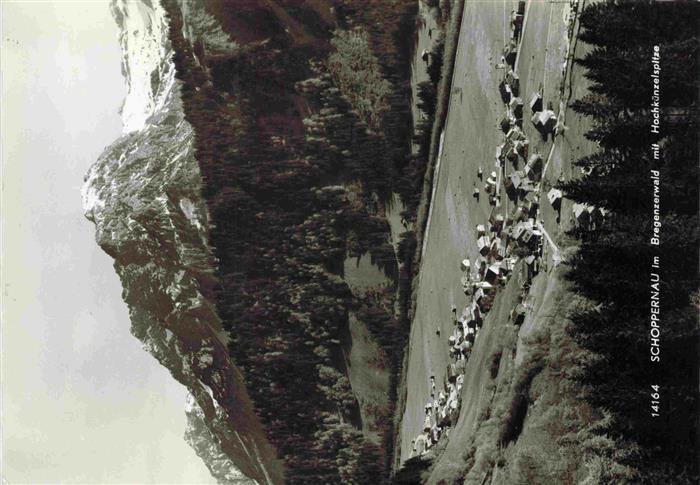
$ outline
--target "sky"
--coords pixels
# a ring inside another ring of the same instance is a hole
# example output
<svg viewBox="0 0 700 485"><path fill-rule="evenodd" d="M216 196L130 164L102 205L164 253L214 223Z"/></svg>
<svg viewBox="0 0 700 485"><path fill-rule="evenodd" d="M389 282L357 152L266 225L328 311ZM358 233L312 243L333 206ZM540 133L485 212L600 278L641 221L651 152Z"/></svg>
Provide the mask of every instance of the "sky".
<svg viewBox="0 0 700 485"><path fill-rule="evenodd" d="M130 324L126 306L121 299L121 286L109 258L94 242L94 226L83 217L80 190L84 174L103 149L122 133L118 110L125 94L116 29L106 2L0 2L2 33L0 126L2 166L2 251L0 264L1 306L2 459L0 466L4 483L215 483L203 463L184 440L186 392L129 332Z"/></svg>

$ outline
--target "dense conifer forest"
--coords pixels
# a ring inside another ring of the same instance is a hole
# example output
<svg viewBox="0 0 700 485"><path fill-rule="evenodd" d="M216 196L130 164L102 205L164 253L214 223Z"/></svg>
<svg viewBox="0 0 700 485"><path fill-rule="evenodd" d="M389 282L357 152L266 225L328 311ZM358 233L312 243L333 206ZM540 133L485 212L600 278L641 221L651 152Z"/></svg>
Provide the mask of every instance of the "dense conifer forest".
<svg viewBox="0 0 700 485"><path fill-rule="evenodd" d="M210 237L218 263L218 286L211 292L225 326L232 336L231 354L244 372L247 386L269 437L284 462L286 483L381 483L389 480L397 381L409 327L407 312L415 244L411 231L404 232L396 252L390 240L386 211L392 193L399 193L406 209L402 215L408 222L414 220L426 163L436 80L421 87L421 105L429 115L414 135L410 106L410 70L417 5L414 1L323 1L334 7L334 18L323 18L318 8L284 5L284 12L271 12L265 2L242 2L234 15L224 2L210 2L204 15L186 20L176 1L163 2L170 18L170 37L186 115L196 132L196 157L200 166L212 224ZM389 408L377 410L381 443L372 442L361 432L357 401L347 376L342 347L351 311L363 322L382 348L378 359L390 368ZM392 284L355 296L343 278L344 260L368 253ZM208 26L214 17L224 31L186 38L186 21ZM414 136L421 144L421 153L411 156L411 141Z"/></svg>
<svg viewBox="0 0 700 485"><path fill-rule="evenodd" d="M617 440L617 449L602 448L597 451L623 466L608 469L609 483L697 483L698 343L698 280L697 251L700 235L698 224L698 26L700 22L700 4L694 2L611 1L592 4L582 12L580 39L593 46L588 55L575 61L587 69L587 76L592 82L591 93L573 104L575 110L591 117L593 127L585 136L599 144L599 151L576 162L586 175L561 185L567 196L577 202L610 211L604 222L571 231L580 242L580 249L571 262L570 277L576 289L591 301L572 315L574 339L588 352L580 376L589 402L606 416L599 433ZM660 273L660 363L650 362L652 341L650 300L653 290L650 272ZM653 91L652 56L655 45L659 46L660 62L661 134L651 132ZM654 220L652 169L659 172L661 238L659 246L650 245ZM652 385L658 385L659 417L652 417ZM653 255L661 256L658 271L651 267ZM659 144L659 160L653 159L652 143Z"/></svg>

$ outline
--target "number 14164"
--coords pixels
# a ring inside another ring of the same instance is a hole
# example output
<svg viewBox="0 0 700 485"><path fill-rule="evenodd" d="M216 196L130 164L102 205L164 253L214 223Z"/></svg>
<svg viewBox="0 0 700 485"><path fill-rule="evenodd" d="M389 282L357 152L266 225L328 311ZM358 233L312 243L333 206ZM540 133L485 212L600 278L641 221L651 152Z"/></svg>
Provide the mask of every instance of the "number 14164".
<svg viewBox="0 0 700 485"><path fill-rule="evenodd" d="M659 417L660 393L660 386L656 385L651 385L651 395L650 393L651 401L651 417Z"/></svg>

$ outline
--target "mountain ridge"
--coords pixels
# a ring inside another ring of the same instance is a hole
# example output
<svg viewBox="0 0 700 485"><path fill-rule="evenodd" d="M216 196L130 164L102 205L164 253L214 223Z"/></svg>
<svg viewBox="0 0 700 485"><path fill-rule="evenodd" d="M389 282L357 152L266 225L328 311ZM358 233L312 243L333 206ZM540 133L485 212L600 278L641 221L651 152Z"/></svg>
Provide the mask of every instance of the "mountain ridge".
<svg viewBox="0 0 700 485"><path fill-rule="evenodd" d="M188 442L202 458L214 477L222 483L281 483L281 469L254 413L240 373L228 354L228 338L211 301L217 284L215 274L216 262L208 245L208 213L201 197L202 178L194 156L192 128L184 118L180 96L180 84L174 79L173 52L167 38L167 19L160 4L145 1L138 3L117 0L110 5L120 30L120 40L124 57L122 67L129 90L122 109L125 133L105 150L86 175L83 193L85 216L94 223L98 245L115 260L114 266L123 286L123 298L129 308L133 334L143 345L192 394L187 405L188 427L185 435Z"/></svg>

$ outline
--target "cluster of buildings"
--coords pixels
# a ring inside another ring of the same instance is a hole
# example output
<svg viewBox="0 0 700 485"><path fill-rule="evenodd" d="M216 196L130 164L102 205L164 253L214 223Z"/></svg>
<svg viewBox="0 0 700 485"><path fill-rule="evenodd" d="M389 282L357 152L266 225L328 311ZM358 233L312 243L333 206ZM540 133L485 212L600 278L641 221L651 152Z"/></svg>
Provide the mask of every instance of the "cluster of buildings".
<svg viewBox="0 0 700 485"><path fill-rule="evenodd" d="M459 416L466 366L486 315L490 310L499 287L504 286L512 275L517 264L521 261L524 279L518 302L510 312L509 321L516 325L522 324L530 308L527 299L532 278L546 265L548 247L553 246L552 260L558 262L558 250L546 232L540 217L541 203L549 203L557 214L557 222L561 222L562 191L556 188L548 189L546 197L541 197L546 162L540 154L532 151L530 141L523 130L525 104L521 96L519 78L515 70L519 44L524 22L525 0L520 0L510 16L511 35L498 66L505 73L498 87L506 111L498 126L503 131L503 141L496 149L494 170L485 177L483 167L478 166L477 177L484 186L473 188L473 196L479 203L482 189L487 196L491 211L488 223L475 226L478 255L475 260L465 259L461 261L461 286L469 302L460 314L453 305L453 331L446 339L452 361L447 367L444 382L438 387L434 375L430 377L430 396L424 407L425 413L423 430L413 441L412 456L424 454L437 444L441 437L447 436ZM551 107L551 103L545 106L541 93L535 92L528 98L529 120L544 140L562 133L566 128ZM590 228L603 222L608 211L582 204L572 204L572 225ZM440 337L440 326L436 332Z"/></svg>
<svg viewBox="0 0 700 485"><path fill-rule="evenodd" d="M498 288L505 285L519 260L524 260L528 270L528 280L539 271L544 249L543 228L537 218L540 201L540 182L543 175L544 162L540 153L530 153L530 142L522 129L524 106L520 93L519 79L514 70L517 50L523 24L525 2L521 0L511 16L511 39L505 47L500 66L506 71L499 87L505 106L505 115L500 124L504 137L503 143L496 148L495 170L484 179L483 169L479 167L477 173L492 209L488 224L480 224L475 227L478 256L474 262L467 258L461 262L461 286L470 303L459 313L453 305L453 332L446 338L452 362L447 366L444 384L437 386L434 375L430 377L431 394L424 408L425 415L422 433L412 441L412 455L420 455L430 450L450 429L459 416L465 369L485 316L490 310ZM531 121L542 134L555 133L557 129L557 115L550 109L543 109L541 94L537 93L530 99ZM511 315L512 323L521 324L526 313L525 293ZM502 189L515 204L510 214L502 199ZM561 202L561 191L548 193L552 204ZM481 190L475 187L473 195L478 202ZM513 165L513 170L507 173L507 164Z"/></svg>

